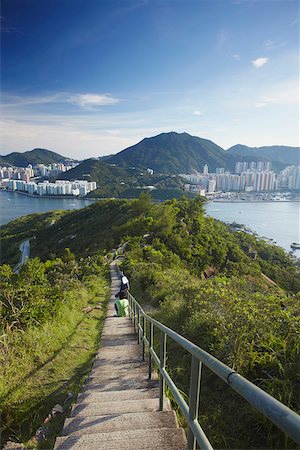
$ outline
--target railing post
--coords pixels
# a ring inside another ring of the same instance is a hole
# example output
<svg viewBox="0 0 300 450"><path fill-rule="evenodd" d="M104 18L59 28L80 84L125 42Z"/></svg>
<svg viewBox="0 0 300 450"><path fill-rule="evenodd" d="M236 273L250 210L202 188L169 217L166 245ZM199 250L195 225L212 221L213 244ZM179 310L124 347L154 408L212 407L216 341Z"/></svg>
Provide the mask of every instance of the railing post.
<svg viewBox="0 0 300 450"><path fill-rule="evenodd" d="M143 314L142 317L142 360L145 361L145 318Z"/></svg>
<svg viewBox="0 0 300 450"><path fill-rule="evenodd" d="M153 347L153 333L154 329L153 324L152 322L149 322L149 328L150 326L149 333L149 351L148 368L148 379L151 380L152 372L152 360L151 351Z"/></svg>
<svg viewBox="0 0 300 450"><path fill-rule="evenodd" d="M167 335L162 331L161 330L160 343L160 368L165 368L166 362L166 349ZM165 380L161 373L160 374L160 383L159 385L160 389L160 393L159 410L161 411L163 410L164 402L165 381Z"/></svg>
<svg viewBox="0 0 300 450"><path fill-rule="evenodd" d="M134 332L136 335L136 304L137 303L133 302L134 308L134 314L133 312L134 316Z"/></svg>
<svg viewBox="0 0 300 450"><path fill-rule="evenodd" d="M198 419L199 400L200 392L201 373L202 369L202 363L194 356L192 356L191 371L190 385L189 400L189 423ZM190 427L188 427L187 440L187 450L196 450L196 440Z"/></svg>
<svg viewBox="0 0 300 450"><path fill-rule="evenodd" d="M130 293L127 293L127 297L129 305L128 309L129 315L130 320L132 317L132 305Z"/></svg>
<svg viewBox="0 0 300 450"><path fill-rule="evenodd" d="M138 307L137 320L137 341L139 345L140 343L140 311Z"/></svg>

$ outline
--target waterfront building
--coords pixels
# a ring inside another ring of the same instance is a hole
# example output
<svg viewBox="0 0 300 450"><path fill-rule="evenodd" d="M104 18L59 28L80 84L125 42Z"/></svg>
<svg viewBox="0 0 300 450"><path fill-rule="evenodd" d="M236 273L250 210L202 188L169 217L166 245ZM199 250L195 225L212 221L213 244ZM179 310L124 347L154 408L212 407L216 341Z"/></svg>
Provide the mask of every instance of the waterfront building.
<svg viewBox="0 0 300 450"><path fill-rule="evenodd" d="M207 191L208 193L212 193L215 192L216 188L216 180L214 179L210 179L208 182L208 187Z"/></svg>
<svg viewBox="0 0 300 450"><path fill-rule="evenodd" d="M88 193L97 188L96 182L88 182L85 180L77 180L73 181L63 180L58 180L54 183L51 183L47 180L43 182L37 184L34 182L26 182L22 180L17 180L9 179L7 182L7 186L8 190L26 192L31 195L36 194L40 196L47 195L57 195L61 196L66 195L75 195L86 196Z"/></svg>

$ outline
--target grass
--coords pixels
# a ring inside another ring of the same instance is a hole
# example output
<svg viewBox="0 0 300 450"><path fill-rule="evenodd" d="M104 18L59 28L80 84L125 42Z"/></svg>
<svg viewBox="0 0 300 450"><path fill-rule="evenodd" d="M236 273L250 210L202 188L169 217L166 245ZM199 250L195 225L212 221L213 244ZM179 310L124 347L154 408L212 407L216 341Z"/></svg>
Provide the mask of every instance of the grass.
<svg viewBox="0 0 300 450"><path fill-rule="evenodd" d="M14 332L1 344L0 363L2 370L0 380L0 387L2 422L2 438L3 442L8 439L24 443L25 447L52 448L55 438L61 428L65 415L54 421L49 438L42 445L38 445L31 438L51 411L55 404L66 404L66 399L71 397L75 400L91 368L92 362L99 344L99 338L104 321L109 293L105 280L98 277L90 277L89 287L83 287L76 294L76 299L72 292L60 309L59 315L49 322L40 327L33 327L24 332ZM87 305L97 308L86 314L82 309Z"/></svg>

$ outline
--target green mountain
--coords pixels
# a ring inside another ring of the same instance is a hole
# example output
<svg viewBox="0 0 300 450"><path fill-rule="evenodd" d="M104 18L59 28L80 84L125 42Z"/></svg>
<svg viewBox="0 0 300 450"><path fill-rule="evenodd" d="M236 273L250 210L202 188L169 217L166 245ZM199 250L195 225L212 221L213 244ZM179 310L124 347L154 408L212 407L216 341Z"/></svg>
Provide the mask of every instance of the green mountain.
<svg viewBox="0 0 300 450"><path fill-rule="evenodd" d="M284 167L288 165L300 165L300 147L278 146L249 147L245 145L238 144L228 149L227 152L231 155L238 159L239 158L245 160L253 160L262 159L271 161L274 167L280 168Z"/></svg>
<svg viewBox="0 0 300 450"><path fill-rule="evenodd" d="M46 149L37 148L30 151L27 151L23 153L15 152L9 154L5 156L0 156L0 164L4 165L5 164L14 166L19 167L25 167L29 164L35 165L38 164L44 164L59 163L64 161L69 158L67 158L59 154Z"/></svg>
<svg viewBox="0 0 300 450"><path fill-rule="evenodd" d="M211 141L190 135L186 133L179 134L174 131L169 133L163 133L157 136L143 139L141 142L122 151L106 160L107 162L116 164L119 166L130 166L148 168L152 168L155 172L176 174L183 173L190 173L194 171L202 172L205 164L209 165L209 169L212 173L218 167L224 167L228 170L234 166L234 158L220 147Z"/></svg>

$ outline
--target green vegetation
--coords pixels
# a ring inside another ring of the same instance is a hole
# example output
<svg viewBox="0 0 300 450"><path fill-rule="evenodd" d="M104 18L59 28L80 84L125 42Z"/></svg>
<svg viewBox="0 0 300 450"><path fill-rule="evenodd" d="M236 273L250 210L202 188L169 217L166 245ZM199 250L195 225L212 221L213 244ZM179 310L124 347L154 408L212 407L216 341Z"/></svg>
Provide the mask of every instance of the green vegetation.
<svg viewBox="0 0 300 450"><path fill-rule="evenodd" d="M0 324L0 356L1 376L0 381L1 415L2 419L0 432L4 441L8 438L25 442L32 437L48 415L55 404L64 404L71 392L74 401L91 367L93 357L98 346L99 337L105 315L109 292L102 257L96 254L92 257L77 261L69 249L65 249L63 256L43 263L38 258L30 259L17 276L8 265L0 266ZM43 444L44 448L52 448L53 440L65 417L63 414L55 424L49 437ZM32 439L27 446L34 444Z"/></svg>
<svg viewBox="0 0 300 450"><path fill-rule="evenodd" d="M0 164L8 164L19 167L27 167L29 163L33 165L40 164L46 164L57 163L65 161L67 158L49 150L37 148L30 151L22 152L24 153L15 152L11 153L6 156L0 156Z"/></svg>
<svg viewBox="0 0 300 450"><path fill-rule="evenodd" d="M156 189L152 193L152 197L164 200L169 198L178 197L183 194L183 186L184 182L179 176L170 176L159 174L150 175L146 170L133 167L129 168L125 167L121 168L115 166L115 164L108 164L102 160L90 159L83 162L74 168L59 175L58 178L68 180L82 179L89 181L95 181L97 184L97 189L91 192L89 196L95 198L109 198L113 197L130 198L138 198L144 188L144 191L147 186L152 186Z"/></svg>
<svg viewBox="0 0 300 450"><path fill-rule="evenodd" d="M38 340L43 342L44 327L53 326L55 330L77 324L82 313L81 302L87 303L89 288L94 299L95 277L99 280L99 250L103 254L121 244L125 244L125 259L122 267L130 278L132 291L137 300L154 310L156 318L209 352L299 413L300 301L300 269L284 251L243 232L236 232L222 222L205 217L202 200L198 198L190 201L183 197L158 204L153 203L150 196L143 193L138 200L101 200L81 210L34 215L11 223L3 228L2 257L4 263L14 263L11 248L16 248L24 238L31 237L32 256L41 258L30 260L18 276L13 274L9 266L1 266L1 290L3 333L10 337L2 344L14 362L6 366L7 379L16 377L16 386L22 386L16 367L28 366L28 384L37 386L33 399L42 395L43 390L30 374L33 369L27 361L27 353L31 356L35 332L40 333ZM204 369L200 414L201 423L216 448L295 448L294 444L215 376ZM182 392L188 393L190 358L169 342L167 367ZM23 403L12 393L7 394L5 406L15 418L23 415ZM76 318L67 321L63 311L69 310L71 304ZM37 366L42 365L52 355L46 352L45 359L39 362L41 351L37 347ZM15 423L6 411L7 422L14 431ZM54 340L53 352L64 346ZM71 372L53 381L68 380ZM26 347L19 351L20 335ZM24 416L29 417L25 399ZM8 389L5 381L1 387L4 392ZM237 410L239 415L239 421L233 419ZM31 282L28 290L28 278Z"/></svg>
<svg viewBox="0 0 300 450"><path fill-rule="evenodd" d="M204 217L201 203L195 200L190 203L183 199L178 202L168 202L160 206L158 215L153 210L145 208L144 223L148 221L148 229L143 229L140 236L130 236L127 228L126 258L122 266L131 279L131 289L135 297L145 305L156 309L155 318L203 348L296 411L300 412L299 369L300 343L300 300L299 271L284 252L244 233L240 234L232 232L224 224ZM216 448L295 448L295 444L251 407L208 370L204 370L200 408L200 418L206 432ZM183 393L188 394L189 386L190 358L175 345L169 342L167 367ZM278 286L274 285L261 276L262 269L275 279ZM239 411L239 421L232 421L233 411ZM253 250L257 251L257 260L252 259ZM213 278L205 278L213 273Z"/></svg>

